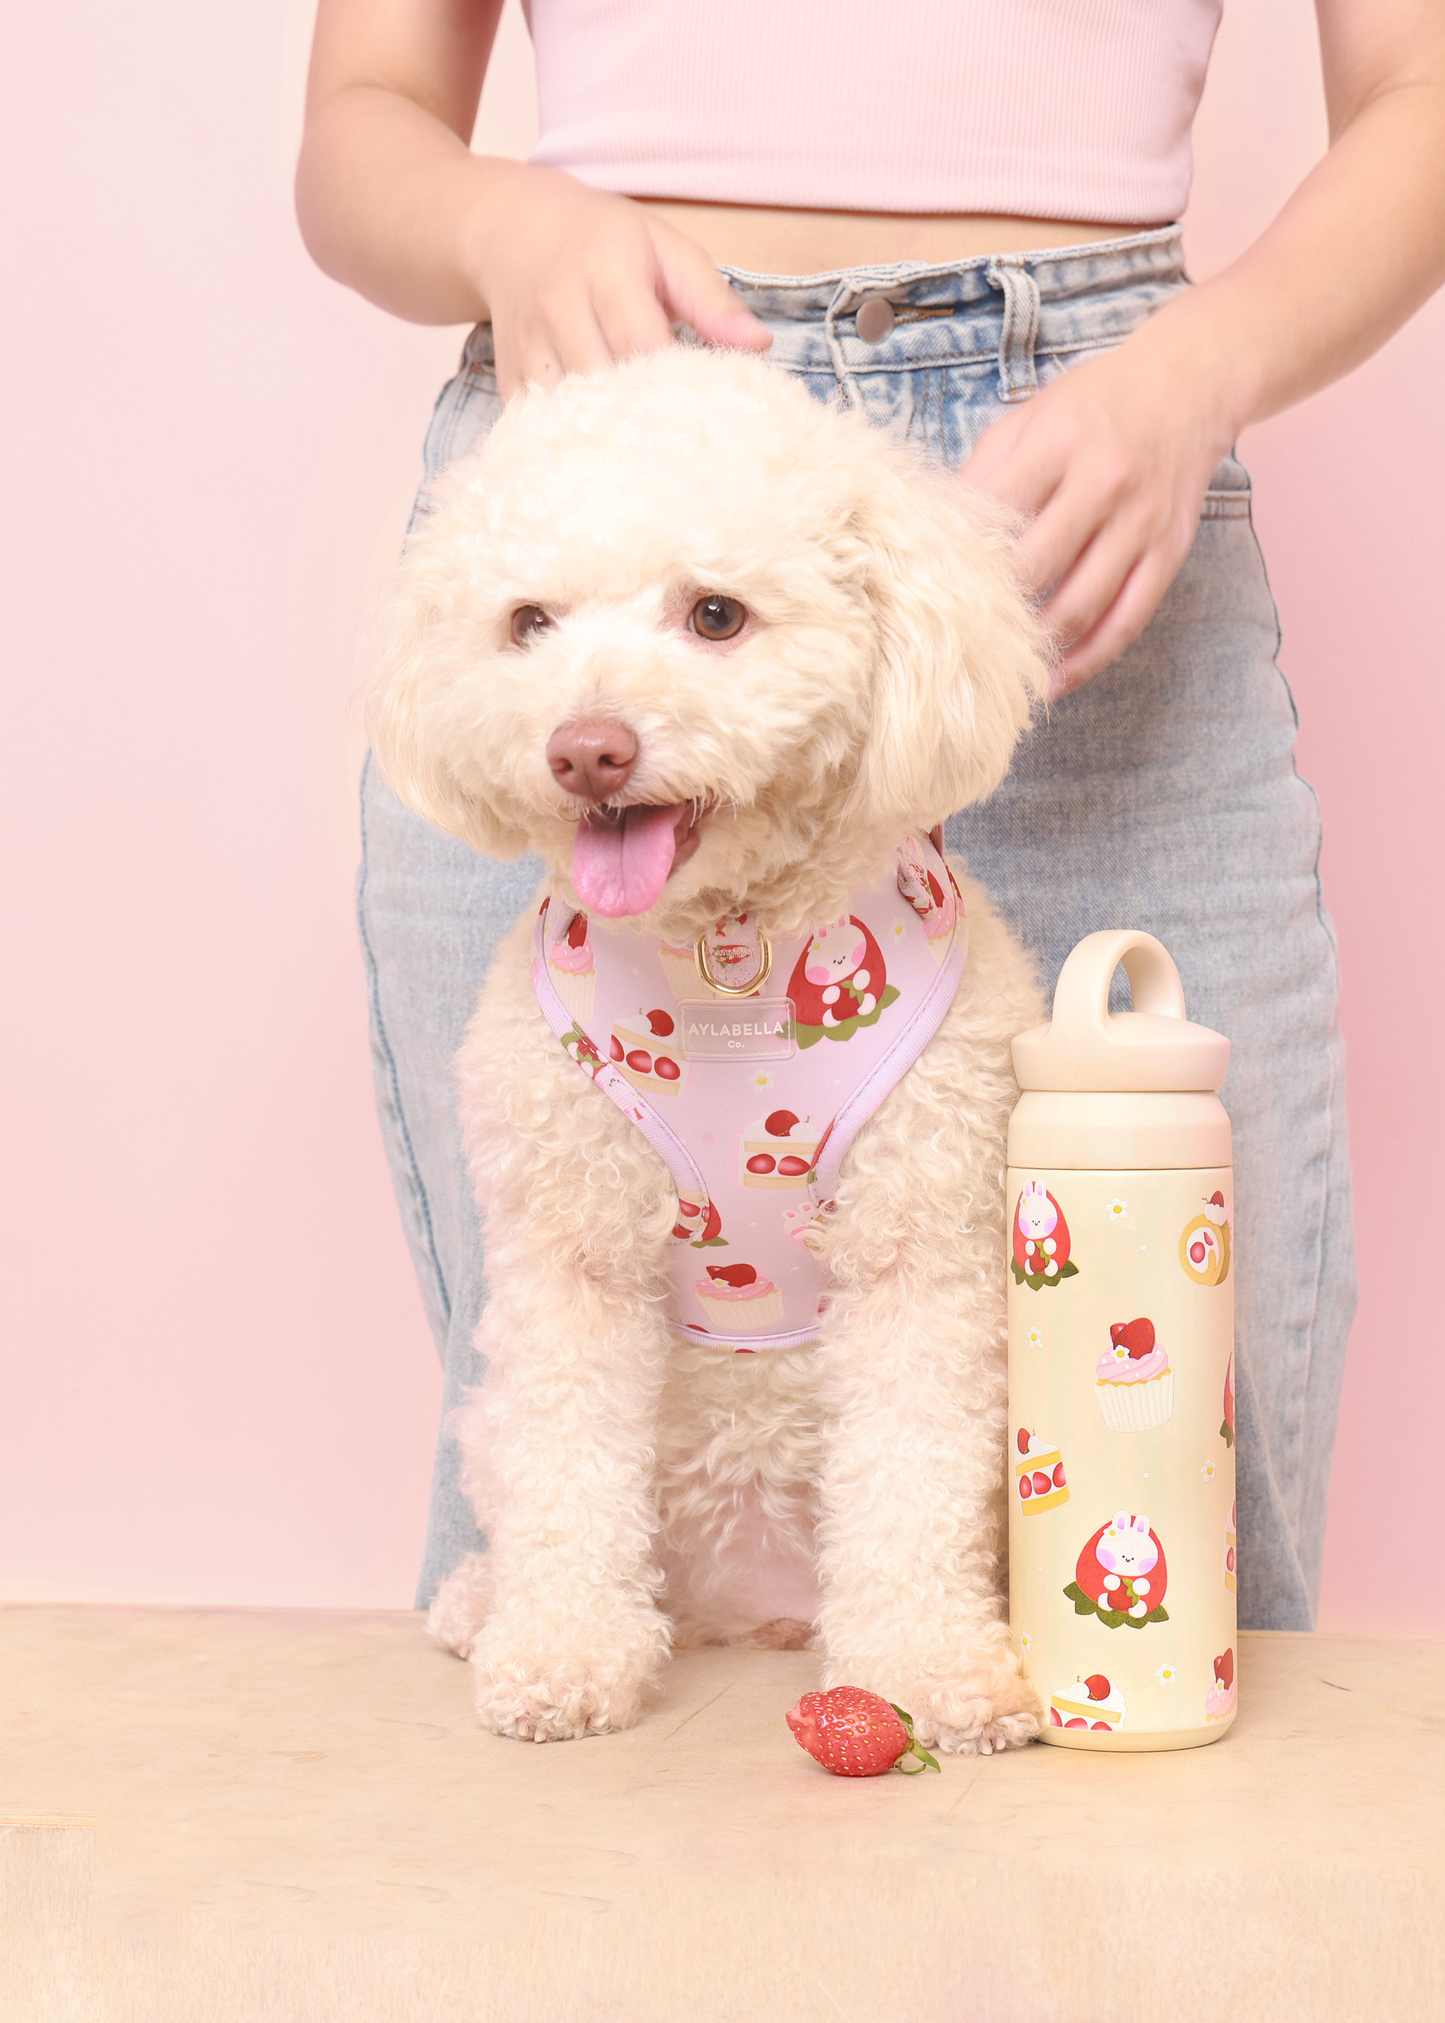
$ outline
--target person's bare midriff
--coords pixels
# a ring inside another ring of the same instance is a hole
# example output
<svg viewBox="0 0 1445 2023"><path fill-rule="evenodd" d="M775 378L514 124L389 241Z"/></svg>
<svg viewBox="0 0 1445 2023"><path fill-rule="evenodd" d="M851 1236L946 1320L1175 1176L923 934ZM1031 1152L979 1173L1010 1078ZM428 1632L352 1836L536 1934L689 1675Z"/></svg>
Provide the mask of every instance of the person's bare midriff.
<svg viewBox="0 0 1445 2023"><path fill-rule="evenodd" d="M909 262L939 264L1003 252L1020 252L1107 240L1153 228L1136 222L1082 222L995 215L868 213L729 205L639 197L638 203L698 241L717 263L758 274L801 275L852 267Z"/></svg>

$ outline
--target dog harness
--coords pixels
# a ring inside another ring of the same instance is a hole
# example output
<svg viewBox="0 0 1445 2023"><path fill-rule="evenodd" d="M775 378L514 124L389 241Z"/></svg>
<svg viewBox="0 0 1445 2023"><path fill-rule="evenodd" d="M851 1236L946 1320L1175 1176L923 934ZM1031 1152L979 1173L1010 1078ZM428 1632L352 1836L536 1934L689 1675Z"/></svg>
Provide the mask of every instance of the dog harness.
<svg viewBox="0 0 1445 2023"><path fill-rule="evenodd" d="M900 848L896 877L849 897L847 910L810 933L773 946L747 916L724 918L689 945L672 944L543 900L535 930L532 978L541 1009L570 1057L644 1134L668 1164L679 1194L673 1236L671 1319L680 1338L722 1350L745 1352L811 1344L827 1293L827 1274L808 1246L809 1231L829 1211L843 1156L858 1131L923 1052L953 1000L967 957L967 926L958 886L930 840L910 833Z"/></svg>

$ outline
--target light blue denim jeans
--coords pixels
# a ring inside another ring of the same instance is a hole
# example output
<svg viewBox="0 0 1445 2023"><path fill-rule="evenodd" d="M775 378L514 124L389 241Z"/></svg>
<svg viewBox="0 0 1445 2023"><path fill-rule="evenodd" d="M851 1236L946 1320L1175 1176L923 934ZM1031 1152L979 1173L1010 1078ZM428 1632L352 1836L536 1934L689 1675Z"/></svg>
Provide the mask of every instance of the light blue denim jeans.
<svg viewBox="0 0 1445 2023"><path fill-rule="evenodd" d="M1239 1606L1243 1627L1303 1630L1313 1624L1341 1372L1355 1299L1335 947L1320 889L1317 799L1295 771L1296 707L1276 661L1278 625L1251 519L1248 475L1230 458L1217 470L1189 557L1142 638L1111 667L1049 713L990 802L951 819L946 832L1036 957L1049 988L1073 943L1097 927L1147 928L1175 955L1193 1018L1231 1037L1231 1067L1223 1095L1233 1123L1236 1166ZM396 1190L446 1380L420 1603L480 1538L458 1484L458 1454L445 1419L480 1374L472 1342L484 1296L482 1249L457 1121L452 1062L499 939L534 895L539 863L494 864L405 811L369 762L364 777L360 922L369 973L377 1094ZM773 335L772 360L822 400L847 400L955 466L992 421L1079 360L1113 345L1186 283L1175 229L1079 248L930 267L900 265L784 280L724 270ZM426 481L479 441L500 412L488 326L468 338L459 372L441 394L426 444ZM892 332L868 343L855 330L857 304L881 293L895 309Z"/></svg>

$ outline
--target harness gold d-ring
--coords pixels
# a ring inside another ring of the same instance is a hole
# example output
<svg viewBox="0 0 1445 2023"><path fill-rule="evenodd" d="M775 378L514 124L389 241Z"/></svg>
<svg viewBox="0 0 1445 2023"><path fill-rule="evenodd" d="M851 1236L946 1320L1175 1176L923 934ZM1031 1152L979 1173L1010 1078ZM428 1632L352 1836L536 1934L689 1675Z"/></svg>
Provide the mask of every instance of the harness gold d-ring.
<svg viewBox="0 0 1445 2023"><path fill-rule="evenodd" d="M703 983L711 990L725 997L743 998L753 996L768 978L772 964L772 950L768 938L760 932L757 938L758 970L745 984L735 986L720 982L711 973L704 950L708 930L703 930L696 938L694 949L695 966Z"/></svg>

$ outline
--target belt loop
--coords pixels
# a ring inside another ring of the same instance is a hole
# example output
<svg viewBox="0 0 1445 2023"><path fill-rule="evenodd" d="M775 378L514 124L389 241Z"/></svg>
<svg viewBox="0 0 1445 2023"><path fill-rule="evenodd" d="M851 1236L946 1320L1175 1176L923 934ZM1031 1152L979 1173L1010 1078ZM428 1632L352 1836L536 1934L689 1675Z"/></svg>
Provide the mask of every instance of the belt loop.
<svg viewBox="0 0 1445 2023"><path fill-rule="evenodd" d="M1035 362L1035 348L1039 327L1040 297L1036 279L1020 257L1000 255L991 261L986 273L989 284L1003 293L1003 319L998 362L1002 399L1007 402L1024 401L1038 390Z"/></svg>
<svg viewBox="0 0 1445 2023"><path fill-rule="evenodd" d="M838 384L843 391L851 408L857 412L865 412L865 401L854 374L847 364L843 349L843 344L836 327L837 316L849 305L856 290L848 279L844 277L835 291L825 315L825 333Z"/></svg>

